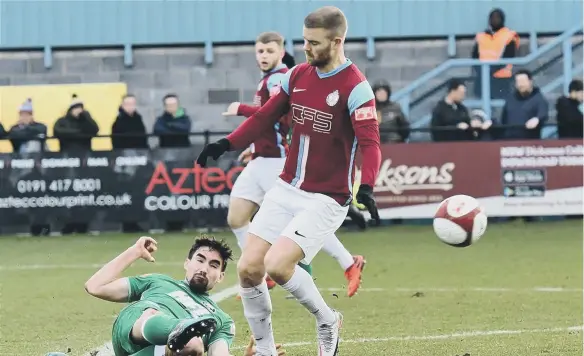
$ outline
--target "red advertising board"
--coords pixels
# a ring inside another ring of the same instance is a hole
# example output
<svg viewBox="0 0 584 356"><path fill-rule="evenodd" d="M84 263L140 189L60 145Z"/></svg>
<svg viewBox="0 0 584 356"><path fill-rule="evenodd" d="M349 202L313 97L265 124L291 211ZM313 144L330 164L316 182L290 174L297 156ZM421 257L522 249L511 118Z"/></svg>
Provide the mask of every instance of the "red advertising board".
<svg viewBox="0 0 584 356"><path fill-rule="evenodd" d="M583 146L581 140L547 140L543 141L508 141L396 144L382 144L382 164L374 189L382 218L429 218L433 216L439 202L452 195L465 194L478 198L489 216L525 216L582 214L583 198Z"/></svg>

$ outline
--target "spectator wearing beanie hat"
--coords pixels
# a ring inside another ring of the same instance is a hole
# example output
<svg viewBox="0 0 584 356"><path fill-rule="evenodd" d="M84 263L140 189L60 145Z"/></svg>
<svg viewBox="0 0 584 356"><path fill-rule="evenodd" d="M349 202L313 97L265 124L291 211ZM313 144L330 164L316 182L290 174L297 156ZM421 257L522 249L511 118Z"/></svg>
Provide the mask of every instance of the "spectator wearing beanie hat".
<svg viewBox="0 0 584 356"><path fill-rule="evenodd" d="M14 153L26 153L44 151L44 144L47 133L47 126L34 120L32 100L29 98L19 107L19 118L17 123L9 130L8 136L12 144Z"/></svg>
<svg viewBox="0 0 584 356"><path fill-rule="evenodd" d="M89 112L84 109L83 101L78 98L76 94L73 94L71 103L67 111L65 116L58 119L54 126L54 135L59 139L61 152L69 151L76 152L91 151L91 138L96 136L99 130L98 124L94 121Z"/></svg>

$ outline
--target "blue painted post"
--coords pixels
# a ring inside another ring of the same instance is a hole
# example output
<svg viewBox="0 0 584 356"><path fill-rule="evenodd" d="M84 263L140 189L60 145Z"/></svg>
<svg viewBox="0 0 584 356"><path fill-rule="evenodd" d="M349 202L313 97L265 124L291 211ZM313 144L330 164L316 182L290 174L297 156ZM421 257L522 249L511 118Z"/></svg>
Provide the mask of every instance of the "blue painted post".
<svg viewBox="0 0 584 356"><path fill-rule="evenodd" d="M563 79L564 77L563 86L563 93L568 96L569 84L572 79L572 47L571 38L569 37L562 42L563 62Z"/></svg>
<svg viewBox="0 0 584 356"><path fill-rule="evenodd" d="M372 36L368 36L370 37L367 37L367 47L366 54L368 59L370 60L374 60L376 56L375 40L374 39Z"/></svg>
<svg viewBox="0 0 584 356"><path fill-rule="evenodd" d="M456 48L456 38L454 34L450 34L448 37L448 56L451 57L451 58L456 56L457 49Z"/></svg>
<svg viewBox="0 0 584 356"><path fill-rule="evenodd" d="M131 44L127 44L125 45L124 46L124 65L127 67L132 67L133 65L133 53L132 46Z"/></svg>
<svg viewBox="0 0 584 356"><path fill-rule="evenodd" d="M290 38L288 38L285 43L285 48L286 52L287 52L292 56L294 56L294 44L292 39Z"/></svg>
<svg viewBox="0 0 584 356"><path fill-rule="evenodd" d="M490 73L490 64L484 63L481 66L481 90L482 108L488 118L492 118L492 113L490 93L491 88L490 87L491 78Z"/></svg>
<svg viewBox="0 0 584 356"><path fill-rule="evenodd" d="M533 29L530 33L529 38L529 43L530 53L533 53L537 51L538 47L537 32L534 30Z"/></svg>
<svg viewBox="0 0 584 356"><path fill-rule="evenodd" d="M3 8L3 3L2 5L3 0L0 0L0 47L2 46L3 42L2 22L3 14L2 10Z"/></svg>
<svg viewBox="0 0 584 356"><path fill-rule="evenodd" d="M52 50L51 46L47 45L44 48L43 58L44 62L44 67L47 69L51 69L53 64L52 51Z"/></svg>
<svg viewBox="0 0 584 356"><path fill-rule="evenodd" d="M204 55L205 64L210 65L212 65L214 60L213 49L213 44L211 40L207 40L205 43L205 57Z"/></svg>
<svg viewBox="0 0 584 356"><path fill-rule="evenodd" d="M402 111L406 118L410 117L409 116L410 110L410 97L408 94L401 99L399 103L401 107Z"/></svg>

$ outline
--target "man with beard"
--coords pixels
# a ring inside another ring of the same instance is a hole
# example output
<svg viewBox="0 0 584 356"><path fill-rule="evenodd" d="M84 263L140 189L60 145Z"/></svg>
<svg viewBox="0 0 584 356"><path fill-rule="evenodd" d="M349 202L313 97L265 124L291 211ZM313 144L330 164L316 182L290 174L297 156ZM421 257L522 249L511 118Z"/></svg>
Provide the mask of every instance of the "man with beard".
<svg viewBox="0 0 584 356"><path fill-rule="evenodd" d="M240 160L249 162L235 183L231 193L228 214L228 224L237 238L239 247L243 250L251 219L261 205L265 195L274 185L283 169L288 151L288 141L287 137L290 130L289 115L284 115L274 126L267 129L240 156ZM255 46L256 50L256 58L258 66L263 73L254 100L254 105L247 105L236 102L230 104L223 116L234 116L238 115L250 117L273 96L281 90L281 83L288 69L283 63L283 59L293 66L294 58L284 52L284 38L276 32L264 32L258 36ZM347 283L347 294L350 298L355 295L360 287L362 272L366 261L362 255L352 256L335 235L331 234L325 241L323 248L329 255L336 259L344 272ZM363 229L366 221L359 212L354 209L350 214ZM274 288L276 283L267 276L266 281L268 289ZM304 268L308 273L312 274L311 265L300 263L300 267Z"/></svg>
<svg viewBox="0 0 584 356"><path fill-rule="evenodd" d="M250 225L242 255L238 263L238 270L244 313L258 344L258 356L273 356L277 354L271 322L272 305L264 277L265 273L291 294L316 318L317 344L320 356L337 356L343 315L327 305L310 275L298 266L298 262L310 263L326 241L343 223L352 200L356 148L362 150L361 183L357 195L357 202L366 206L374 220L379 221L379 215L373 195L373 188L381 163L380 141L374 94L364 75L343 53L347 30L347 19L341 10L332 6L324 6L310 13L304 20L304 49L308 63L299 64L287 72L281 83L281 89L257 111L228 136L206 146L197 158L197 163L204 167L209 157L217 159L227 151L244 149L290 111L293 119L292 140L283 170L277 183L268 191L260 208Z"/></svg>
<svg viewBox="0 0 584 356"><path fill-rule="evenodd" d="M163 274L152 274L125 278L119 276L137 260L143 259L149 262L155 262L153 254L157 249L157 242L150 237L140 237L136 243L104 266L86 282L85 289L91 295L104 300L115 302L131 302L119 314L114 323L112 333L112 342L115 356L130 356L189 355L202 356L206 350L209 356L229 356L231 346L235 333L234 323L230 316L221 310L207 293L223 280L228 261L232 258L232 251L224 242L204 237L195 240L184 263L185 280L176 280Z"/></svg>

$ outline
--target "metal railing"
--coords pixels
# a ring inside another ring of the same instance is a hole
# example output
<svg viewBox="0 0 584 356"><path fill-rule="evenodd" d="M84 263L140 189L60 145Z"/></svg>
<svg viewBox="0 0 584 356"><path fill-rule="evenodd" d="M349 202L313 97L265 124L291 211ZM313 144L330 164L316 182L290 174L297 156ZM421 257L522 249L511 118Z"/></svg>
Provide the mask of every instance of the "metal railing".
<svg viewBox="0 0 584 356"><path fill-rule="evenodd" d="M157 138L162 135L150 133L145 134L129 133L121 134L104 134L92 136L77 135L73 137L77 139L81 138L96 139L127 138ZM202 139L200 143L208 144L231 133L230 131L211 131L207 130L205 131L188 133L188 136ZM441 126L439 127L411 127L409 132L425 132L427 133L441 131L462 131L457 126ZM491 133L491 139L497 139L499 135L495 134L502 130L507 129L525 128L523 125L506 125L494 124L488 129L483 131ZM48 136L43 138L30 138L29 141L39 141L44 142L52 140L59 140L59 137L53 136ZM400 132L400 129L381 129L380 133ZM540 127L556 127L556 123L544 123ZM185 134L168 133L162 136L184 136ZM482 131L480 129L469 127L467 131ZM0 142L10 140L9 136L0 138ZM17 141L23 141L20 137ZM45 146L41 145L42 149Z"/></svg>
<svg viewBox="0 0 584 356"><path fill-rule="evenodd" d="M520 58L504 59L496 61L483 61L476 59L452 59L445 62L420 77L401 90L392 95L392 100L400 103L405 114L409 114L412 93L430 81L434 80L448 70L464 67L480 67L482 97L479 102L482 109L488 117L492 117L492 110L494 102L490 99L491 87L490 79L491 73L491 66L511 65L524 66L555 49L561 45L563 61L563 69L560 83L564 93L567 93L569 82L572 80L575 70L572 66L572 36L582 33L582 25L578 24L560 35L527 56ZM495 102L496 105L501 105L501 102Z"/></svg>

